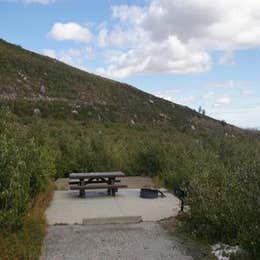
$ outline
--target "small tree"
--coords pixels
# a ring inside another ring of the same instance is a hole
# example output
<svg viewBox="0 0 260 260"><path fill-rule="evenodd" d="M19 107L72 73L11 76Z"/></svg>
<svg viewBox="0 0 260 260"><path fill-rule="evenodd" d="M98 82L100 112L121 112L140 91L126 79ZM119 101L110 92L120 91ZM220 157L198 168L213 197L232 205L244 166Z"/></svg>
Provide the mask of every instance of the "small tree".
<svg viewBox="0 0 260 260"><path fill-rule="evenodd" d="M204 109L200 106L199 105L198 111L200 114L205 115L206 113L205 109Z"/></svg>
<svg viewBox="0 0 260 260"><path fill-rule="evenodd" d="M202 112L202 108L203 107L199 106L198 111L200 114Z"/></svg>

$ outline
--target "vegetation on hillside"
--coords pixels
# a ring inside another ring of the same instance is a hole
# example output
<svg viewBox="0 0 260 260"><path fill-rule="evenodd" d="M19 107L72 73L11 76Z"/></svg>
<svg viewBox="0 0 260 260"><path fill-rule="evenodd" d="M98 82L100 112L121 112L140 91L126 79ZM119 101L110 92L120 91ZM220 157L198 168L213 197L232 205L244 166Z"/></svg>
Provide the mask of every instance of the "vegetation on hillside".
<svg viewBox="0 0 260 260"><path fill-rule="evenodd" d="M169 124L181 130L184 128L190 128L195 117L198 124L204 118L211 121L211 124L215 127L222 127L220 122L209 118L188 108L151 95L131 86L95 75L72 67L53 59L26 50L20 47L6 42L0 39L0 101L11 109L16 115L31 117L35 112L45 118L86 120L88 122L101 122L155 124L159 125L164 124Z"/></svg>
<svg viewBox="0 0 260 260"><path fill-rule="evenodd" d="M213 242L222 241L229 243L237 243L250 252L255 256L259 256L260 240L259 198L260 194L260 143L256 138L240 136L214 135L206 131L181 133L174 128L164 126L151 128L145 125L128 126L123 124L87 124L78 121L50 120L34 118L30 123L19 123L23 133L28 138L27 145L19 138L23 150L30 146L34 155L33 163L27 163L27 173L37 172L37 179L31 179L29 187L24 180L24 168L14 168L16 173L7 170L3 170L8 181L10 176L22 176L16 179L16 186L23 187L16 191L4 187L1 192L9 191L13 200L12 208L19 207L11 214L6 214L4 222L17 228L18 213L24 216L26 209L25 200L19 201L20 196L16 196L18 192L30 191L27 195L30 199L47 183L46 178L50 172L55 173L55 178L66 176L69 172L121 170L130 175L138 175L159 176L171 190L178 184L187 191L188 195L186 202L190 207L190 214L186 216L184 228L195 236L209 239ZM37 157L36 148L32 149L31 138L41 152L41 164ZM45 164L45 157L55 167ZM39 166L36 170L34 162ZM21 156L27 155L23 151ZM11 123L18 125L17 121ZM48 169L44 175L44 169ZM17 159L13 159L15 164ZM25 158L33 158L29 156Z"/></svg>
<svg viewBox="0 0 260 260"><path fill-rule="evenodd" d="M260 136L258 131L246 131L209 118L192 110L155 97L126 85L81 71L49 58L25 50L0 40L0 100L1 104L0 123L0 231L11 236L0 236L0 249L9 247L6 239L13 239L19 243L28 232L38 232L36 228L31 230L26 220L33 207L35 199L47 189L49 179L66 176L69 172L122 170L129 175L139 175L158 176L171 189L178 185L185 189L188 195L185 202L191 209L184 219L182 227L196 237L205 238L213 242L221 241L242 246L255 258L260 257L260 146ZM39 222L29 221L39 227ZM39 253L39 242L35 250Z"/></svg>

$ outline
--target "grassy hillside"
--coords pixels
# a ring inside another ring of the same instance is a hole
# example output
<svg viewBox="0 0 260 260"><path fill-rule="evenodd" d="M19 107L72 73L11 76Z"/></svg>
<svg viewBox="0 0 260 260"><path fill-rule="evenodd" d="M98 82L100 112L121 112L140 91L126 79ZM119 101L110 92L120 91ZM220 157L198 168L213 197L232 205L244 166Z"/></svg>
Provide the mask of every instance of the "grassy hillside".
<svg viewBox="0 0 260 260"><path fill-rule="evenodd" d="M146 93L131 86L88 73L72 67L53 59L25 50L18 46L0 40L0 99L2 104L8 104L12 111L21 116L31 116L34 112L39 114L43 117L61 119L69 118L88 121L130 123L169 124L182 130L184 128L190 128L192 124L203 125L210 128L218 127L222 127L221 122L209 119L186 107L181 106L151 95ZM207 122L203 121L203 117Z"/></svg>
<svg viewBox="0 0 260 260"><path fill-rule="evenodd" d="M39 107L44 116L53 115L58 112L53 110L52 106L56 106L56 110L63 110L60 114L67 117L73 114L73 109L79 119L89 119L122 122L129 122L133 120L137 122L159 122L164 121L175 122L184 116L194 116L194 112L190 110L155 97L130 86L94 75L69 66L58 61L23 49L21 47L10 44L1 40L0 43L0 98L8 100L16 100L16 106L19 102L24 111L23 112L29 114L33 112L31 108ZM49 104L45 110L45 103ZM26 105L22 101L26 100Z"/></svg>

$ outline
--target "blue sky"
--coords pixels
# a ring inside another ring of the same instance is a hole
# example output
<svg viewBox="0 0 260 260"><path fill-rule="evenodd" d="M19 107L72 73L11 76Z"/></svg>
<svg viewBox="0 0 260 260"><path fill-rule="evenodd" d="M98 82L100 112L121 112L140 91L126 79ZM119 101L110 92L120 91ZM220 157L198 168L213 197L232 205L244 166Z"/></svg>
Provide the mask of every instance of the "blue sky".
<svg viewBox="0 0 260 260"><path fill-rule="evenodd" d="M256 0L243 1L239 0L220 0L216 3L210 0L188 0L184 1L174 0L100 0L96 1L76 0L0 0L0 38L34 51L63 61L79 68L133 85L145 91L195 109L202 105L208 115L234 124L243 127L260 127L260 93L259 88L260 76L258 72L260 64L260 2Z"/></svg>

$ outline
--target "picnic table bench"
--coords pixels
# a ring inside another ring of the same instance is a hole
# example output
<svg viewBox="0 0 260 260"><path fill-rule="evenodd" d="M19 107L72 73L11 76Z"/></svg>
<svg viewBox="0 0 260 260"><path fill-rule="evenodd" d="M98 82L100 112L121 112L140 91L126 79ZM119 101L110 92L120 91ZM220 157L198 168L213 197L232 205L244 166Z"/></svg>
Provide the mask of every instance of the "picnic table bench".
<svg viewBox="0 0 260 260"><path fill-rule="evenodd" d="M115 196L115 195L118 190L118 188L125 188L128 186L120 183L120 179L116 179L119 177L123 177L126 175L125 174L119 171L117 172L102 172L80 173L73 173L69 174L69 179L70 189L73 190L79 190L81 198L85 196L85 190L96 189L107 189L108 195L110 195Z"/></svg>

